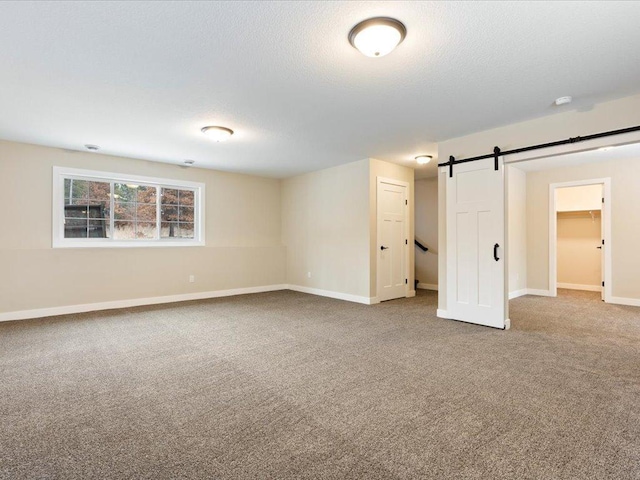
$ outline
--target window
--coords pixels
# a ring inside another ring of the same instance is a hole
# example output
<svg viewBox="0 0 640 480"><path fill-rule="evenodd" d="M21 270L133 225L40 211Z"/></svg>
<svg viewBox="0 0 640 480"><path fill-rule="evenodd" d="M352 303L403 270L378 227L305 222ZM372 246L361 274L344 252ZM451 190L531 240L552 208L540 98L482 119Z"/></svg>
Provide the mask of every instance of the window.
<svg viewBox="0 0 640 480"><path fill-rule="evenodd" d="M200 183L125 175L68 168L54 167L53 177L53 247L100 247L145 246L175 246L204 245L204 185Z"/></svg>

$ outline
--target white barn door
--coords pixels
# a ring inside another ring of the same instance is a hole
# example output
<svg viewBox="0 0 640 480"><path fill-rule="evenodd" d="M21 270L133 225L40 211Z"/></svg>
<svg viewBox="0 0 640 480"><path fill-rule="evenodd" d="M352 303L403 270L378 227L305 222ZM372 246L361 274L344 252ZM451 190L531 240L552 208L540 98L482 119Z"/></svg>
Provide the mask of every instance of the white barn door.
<svg viewBox="0 0 640 480"><path fill-rule="evenodd" d="M503 161L500 157L496 171L493 158L454 165L452 178L447 175L446 197L447 253L447 318L498 328L505 328L507 310L505 286L506 267L505 200L504 171Z"/></svg>

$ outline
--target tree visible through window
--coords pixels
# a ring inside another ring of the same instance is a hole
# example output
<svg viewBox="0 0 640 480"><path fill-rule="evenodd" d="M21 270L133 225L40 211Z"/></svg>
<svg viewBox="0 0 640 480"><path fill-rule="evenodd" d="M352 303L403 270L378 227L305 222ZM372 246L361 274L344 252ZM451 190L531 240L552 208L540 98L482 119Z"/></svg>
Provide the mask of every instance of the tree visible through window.
<svg viewBox="0 0 640 480"><path fill-rule="evenodd" d="M131 177L132 179L122 179L110 174L104 174L104 178L84 178L79 172L85 172L73 169L65 169L73 173L65 174L63 169L56 167L60 181L62 198L54 198L54 202L63 205L63 228L59 229L54 224L54 231L59 231L59 239L102 239L108 243L139 241L155 241L164 243L173 239L182 242L191 240L201 242L200 226L198 222L198 203L204 185L187 182L181 182L189 186L179 186L141 181L142 177ZM86 172L94 177L101 172ZM63 242L59 246L67 245Z"/></svg>
<svg viewBox="0 0 640 480"><path fill-rule="evenodd" d="M167 238L178 237L183 238L193 238L194 234L194 192L188 190L161 188L161 229L160 238Z"/></svg>

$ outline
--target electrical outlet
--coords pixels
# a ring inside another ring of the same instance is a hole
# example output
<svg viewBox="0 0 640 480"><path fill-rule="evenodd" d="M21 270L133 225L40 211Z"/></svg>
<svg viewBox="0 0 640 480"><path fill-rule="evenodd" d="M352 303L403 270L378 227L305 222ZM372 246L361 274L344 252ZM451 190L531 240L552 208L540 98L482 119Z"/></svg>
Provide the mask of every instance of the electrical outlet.
<svg viewBox="0 0 640 480"><path fill-rule="evenodd" d="M190 275L189 278L189 283L194 283L195 281L195 277L194 275Z"/></svg>

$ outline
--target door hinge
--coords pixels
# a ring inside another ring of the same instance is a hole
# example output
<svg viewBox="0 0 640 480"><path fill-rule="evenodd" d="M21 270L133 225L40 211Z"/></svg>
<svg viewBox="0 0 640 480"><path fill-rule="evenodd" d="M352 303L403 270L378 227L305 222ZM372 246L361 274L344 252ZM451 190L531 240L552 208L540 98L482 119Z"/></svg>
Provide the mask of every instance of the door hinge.
<svg viewBox="0 0 640 480"><path fill-rule="evenodd" d="M605 286L605 282L603 281L602 283L602 287L604 287Z"/></svg>
<svg viewBox="0 0 640 480"><path fill-rule="evenodd" d="M408 284L408 279L405 279L405 284Z"/></svg>
<svg viewBox="0 0 640 480"><path fill-rule="evenodd" d="M602 199L602 203L606 203L605 202L604 196Z"/></svg>
<svg viewBox="0 0 640 480"><path fill-rule="evenodd" d="M405 200L405 205L408 205L408 200Z"/></svg>
<svg viewBox="0 0 640 480"><path fill-rule="evenodd" d="M602 239L602 245L605 245L605 241L606 240Z"/></svg>
<svg viewBox="0 0 640 480"><path fill-rule="evenodd" d="M409 240L405 239L405 244L408 245L408 241Z"/></svg>

